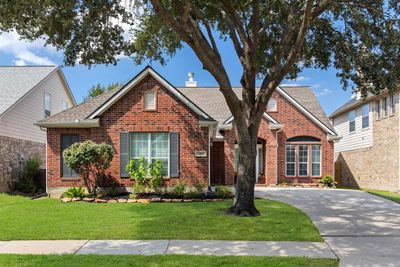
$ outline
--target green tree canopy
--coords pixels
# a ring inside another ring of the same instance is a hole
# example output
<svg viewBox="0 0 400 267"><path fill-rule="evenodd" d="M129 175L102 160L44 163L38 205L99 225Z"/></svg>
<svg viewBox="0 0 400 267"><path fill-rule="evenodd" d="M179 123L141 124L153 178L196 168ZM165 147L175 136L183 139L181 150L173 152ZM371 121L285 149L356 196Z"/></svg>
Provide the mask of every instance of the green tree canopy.
<svg viewBox="0 0 400 267"><path fill-rule="evenodd" d="M119 87L121 87L121 84L119 83L112 83L106 86L102 85L99 82L98 84L93 86L89 89L88 94L84 99L83 101L86 101L90 99L100 95L104 93L105 92L113 90Z"/></svg>
<svg viewBox="0 0 400 267"><path fill-rule="evenodd" d="M400 2L396 0L272 0L268 1L228 0L134 0L130 1L110 0L48 0L14 1L0 0L0 31L16 30L21 37L30 40L45 37L46 42L65 52L65 64L72 65L78 62L87 65L102 63L115 63L122 53L139 63L148 60L157 60L163 64L186 44L192 49L203 66L216 80L234 117L239 153L235 202L229 211L242 215L259 215L254 205L255 160L258 129L268 101L279 84L286 78L295 78L305 68L326 69L333 66L344 87L351 87L365 96L370 92L377 94L385 90L392 92L398 90L400 75ZM242 66L241 84L243 88L241 99L233 92L230 77L222 59L217 39L231 43ZM123 24L130 29L131 38L124 38ZM257 79L261 81L259 91L255 91ZM127 6L121 5L128 2Z"/></svg>

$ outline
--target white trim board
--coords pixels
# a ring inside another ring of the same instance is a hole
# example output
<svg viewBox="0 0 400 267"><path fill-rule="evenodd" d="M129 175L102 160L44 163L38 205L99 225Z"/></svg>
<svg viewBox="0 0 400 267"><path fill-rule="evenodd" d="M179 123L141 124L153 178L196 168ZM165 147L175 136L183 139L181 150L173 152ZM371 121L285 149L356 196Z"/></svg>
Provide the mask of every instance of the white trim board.
<svg viewBox="0 0 400 267"><path fill-rule="evenodd" d="M277 121L268 114L265 112L264 111L263 117L267 119L269 121L275 124L279 124L279 122ZM234 119L232 115L222 124L230 124Z"/></svg>
<svg viewBox="0 0 400 267"><path fill-rule="evenodd" d="M101 106L87 118L89 119L93 119L102 114L110 107L129 91L144 78L149 74L151 75L159 82L168 90L180 100L184 103L196 113L201 116L207 119L213 119L195 105L186 97L170 84L150 67L146 67L146 68L127 84L117 93L109 99Z"/></svg>

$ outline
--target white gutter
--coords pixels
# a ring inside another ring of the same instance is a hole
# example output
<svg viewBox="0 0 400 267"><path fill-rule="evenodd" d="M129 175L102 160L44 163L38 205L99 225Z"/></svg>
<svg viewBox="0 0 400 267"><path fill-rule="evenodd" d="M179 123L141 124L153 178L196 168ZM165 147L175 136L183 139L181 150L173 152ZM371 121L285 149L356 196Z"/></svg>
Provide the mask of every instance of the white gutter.
<svg viewBox="0 0 400 267"><path fill-rule="evenodd" d="M331 135L328 134L327 136L327 140L330 141L338 142L338 141L342 139L342 138L341 136Z"/></svg>
<svg viewBox="0 0 400 267"><path fill-rule="evenodd" d="M211 185L211 174L210 170L211 162L211 143L212 129L213 128L209 127L208 132L208 187L212 186Z"/></svg>
<svg viewBox="0 0 400 267"><path fill-rule="evenodd" d="M95 128L99 127L99 120L98 118L96 119L89 119L72 121L62 122L45 122L47 121L42 122L38 122L34 123L36 125L40 127L47 128Z"/></svg>
<svg viewBox="0 0 400 267"><path fill-rule="evenodd" d="M281 130L283 128L283 124L274 123L270 123L272 124L269 124L269 129L272 130Z"/></svg>

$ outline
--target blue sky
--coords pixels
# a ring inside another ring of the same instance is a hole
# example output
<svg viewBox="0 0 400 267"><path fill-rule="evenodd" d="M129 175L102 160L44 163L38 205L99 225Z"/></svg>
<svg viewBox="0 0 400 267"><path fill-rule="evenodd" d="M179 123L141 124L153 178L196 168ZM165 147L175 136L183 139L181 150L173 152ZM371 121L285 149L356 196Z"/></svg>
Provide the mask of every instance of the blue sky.
<svg viewBox="0 0 400 267"><path fill-rule="evenodd" d="M128 81L150 62L146 62L141 65L135 65L131 59L127 58L122 58L116 66L112 65L97 65L90 68L81 65L77 65L73 67L62 67L64 73L67 80L78 103L82 100L91 86L100 83L106 85L113 82L117 82L124 83ZM62 65L63 61L63 55L61 51L57 51L51 47L43 47L43 41L36 41L30 43L20 40L15 33L0 34L0 65L40 65L53 64ZM311 69L307 69L302 72L297 80L287 80L283 83L290 85L308 85L312 87L326 113L330 114L338 107L348 100L351 96L351 92L343 90L338 78L337 79L335 69L330 69L326 71ZM154 61L151 65L172 84L178 86L184 85L187 78L188 72L194 72L198 86L214 86L216 83L212 76L206 71L202 69L200 62L190 48L185 48L177 52L174 58L169 60L165 67ZM239 85L241 71L241 67L234 52L232 47L228 43L219 42L220 48L224 62L233 85Z"/></svg>

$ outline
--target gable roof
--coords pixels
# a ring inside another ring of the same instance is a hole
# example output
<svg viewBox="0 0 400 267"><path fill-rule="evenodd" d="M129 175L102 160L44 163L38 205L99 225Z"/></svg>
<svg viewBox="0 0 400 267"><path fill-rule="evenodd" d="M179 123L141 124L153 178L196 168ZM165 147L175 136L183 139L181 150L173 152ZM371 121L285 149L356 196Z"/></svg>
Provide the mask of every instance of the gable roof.
<svg viewBox="0 0 400 267"><path fill-rule="evenodd" d="M145 68L130 81L126 84L120 89L111 97L106 101L96 110L87 118L89 119L93 119L99 116L104 112L122 97L144 78L148 75L150 75L156 79L159 82L169 91L180 100L196 113L204 120L213 120L212 118L197 106L188 98L184 95L166 80L151 67L149 65Z"/></svg>
<svg viewBox="0 0 400 267"><path fill-rule="evenodd" d="M277 88L277 92L279 93L298 108L308 117L327 132L335 136L336 134L334 129L310 87L306 86L282 86ZM223 96L218 87L179 87L178 89L212 117L222 124L229 120L232 116ZM241 100L241 88L239 87L232 88L236 94Z"/></svg>
<svg viewBox="0 0 400 267"><path fill-rule="evenodd" d="M122 87L105 93L84 103L61 112L37 123L38 126L48 127L52 124L59 128L61 123L68 123L68 125L81 123L82 128L85 122L91 121L94 128L98 125L98 121L94 121L146 76L151 75L160 82L163 86L201 117L202 120L216 121L224 125L232 116L223 96L218 87L184 87L176 88L167 81L153 69L148 66ZM276 91L279 93L298 108L302 112L313 121L328 133L336 136L336 134L329 120L326 116L314 94L310 87L279 87ZM265 113L264 117L274 123L278 123L270 114ZM232 88L239 98L241 98L241 87Z"/></svg>
<svg viewBox="0 0 400 267"><path fill-rule="evenodd" d="M364 99L353 95L353 96L350 100L346 102L341 106L334 111L330 116L329 114L329 118L333 118L349 110L367 102L376 97L378 96L371 93L368 93L367 97Z"/></svg>
<svg viewBox="0 0 400 267"><path fill-rule="evenodd" d="M63 81L68 89L68 93L75 104L75 100L62 72L60 68L56 66L0 66L0 116L10 109L13 106L17 104L20 99L21 99L43 82L55 72L60 71Z"/></svg>

